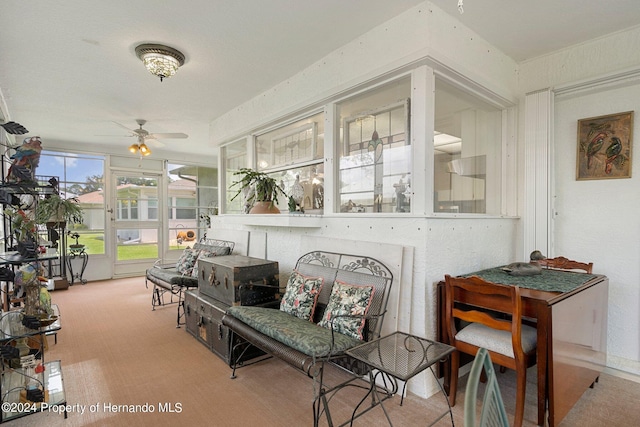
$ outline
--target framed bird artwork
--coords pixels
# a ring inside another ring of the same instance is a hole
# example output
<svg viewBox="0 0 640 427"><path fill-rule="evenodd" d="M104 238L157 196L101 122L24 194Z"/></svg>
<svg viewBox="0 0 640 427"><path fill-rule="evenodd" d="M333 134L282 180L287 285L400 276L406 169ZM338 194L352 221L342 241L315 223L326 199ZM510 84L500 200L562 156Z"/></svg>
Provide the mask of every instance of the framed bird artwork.
<svg viewBox="0 0 640 427"><path fill-rule="evenodd" d="M576 180L584 180L618 178L631 178L631 151L633 143L633 121L634 111L582 119L578 120L578 143L576 169Z"/></svg>

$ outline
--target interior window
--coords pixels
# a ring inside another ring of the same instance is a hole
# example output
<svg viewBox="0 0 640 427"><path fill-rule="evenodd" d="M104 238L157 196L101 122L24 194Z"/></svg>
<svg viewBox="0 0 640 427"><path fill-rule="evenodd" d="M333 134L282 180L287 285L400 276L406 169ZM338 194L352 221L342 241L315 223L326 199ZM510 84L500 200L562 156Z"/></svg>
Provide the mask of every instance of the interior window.
<svg viewBox="0 0 640 427"><path fill-rule="evenodd" d="M434 150L434 213L445 213L499 214L501 205L501 182L502 110L486 102L481 99L439 79L436 79L435 93Z"/></svg>
<svg viewBox="0 0 640 427"><path fill-rule="evenodd" d="M407 77L342 102L338 105L341 126L340 131L339 192L339 211L347 213L411 213L411 185L412 153L409 135L410 91L410 78Z"/></svg>
<svg viewBox="0 0 640 427"><path fill-rule="evenodd" d="M257 164L257 170L264 172L275 178L287 196L291 196L298 205L307 213L322 213L324 206L324 116L321 112L257 136L255 145ZM287 198L278 198L278 207L283 213L289 210ZM238 180L235 176L233 181Z"/></svg>

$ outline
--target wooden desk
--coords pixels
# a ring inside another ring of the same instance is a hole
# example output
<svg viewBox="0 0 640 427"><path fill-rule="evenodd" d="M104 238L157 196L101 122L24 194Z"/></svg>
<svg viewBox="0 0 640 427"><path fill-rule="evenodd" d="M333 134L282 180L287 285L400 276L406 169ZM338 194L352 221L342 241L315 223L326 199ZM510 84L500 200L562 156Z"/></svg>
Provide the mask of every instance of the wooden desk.
<svg viewBox="0 0 640 427"><path fill-rule="evenodd" d="M523 278L510 276L494 268L473 273L487 280L507 284L520 285L523 302L523 316L536 319L537 329L538 425L544 425L544 414L548 408L548 426L554 427L562 420L588 387L596 382L606 363L608 288L608 279L601 275L544 270L542 275ZM448 335L443 322L445 284L440 281L437 294L437 341L449 343ZM449 367L444 369L445 385L448 385ZM564 281L576 281L577 277L582 283L570 286ZM464 301L468 304L482 306L482 301ZM531 289L542 284L543 290Z"/></svg>

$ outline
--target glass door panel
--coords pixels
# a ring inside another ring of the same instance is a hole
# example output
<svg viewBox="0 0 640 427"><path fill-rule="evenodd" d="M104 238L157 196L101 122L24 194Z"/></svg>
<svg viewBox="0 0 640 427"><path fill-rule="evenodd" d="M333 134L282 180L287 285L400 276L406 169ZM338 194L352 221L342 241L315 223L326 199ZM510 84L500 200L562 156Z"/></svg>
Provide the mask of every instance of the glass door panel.
<svg viewBox="0 0 640 427"><path fill-rule="evenodd" d="M114 276L141 274L156 260L160 258L160 253L162 234L160 230L159 206L161 175L145 173L141 174L112 171L112 178L114 185L114 194L112 218L114 224L113 229L115 245L115 254Z"/></svg>

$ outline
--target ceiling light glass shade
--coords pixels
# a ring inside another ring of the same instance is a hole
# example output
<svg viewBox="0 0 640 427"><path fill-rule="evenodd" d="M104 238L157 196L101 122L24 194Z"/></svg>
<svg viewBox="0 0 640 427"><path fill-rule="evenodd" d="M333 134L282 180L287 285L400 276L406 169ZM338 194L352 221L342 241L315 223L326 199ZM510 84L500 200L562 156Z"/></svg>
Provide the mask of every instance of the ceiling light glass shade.
<svg viewBox="0 0 640 427"><path fill-rule="evenodd" d="M151 154L151 151L146 144L143 143L139 145L139 148L140 152L143 156L147 156Z"/></svg>
<svg viewBox="0 0 640 427"><path fill-rule="evenodd" d="M134 154L138 154L138 153L142 156L147 156L151 154L152 153L148 146L144 143L140 143L142 144L133 144L129 147L129 151Z"/></svg>
<svg viewBox="0 0 640 427"><path fill-rule="evenodd" d="M184 64L185 57L182 53L170 47L156 44L145 44L135 47L136 54L143 62L148 71L159 77L161 81L172 76L177 72L178 68Z"/></svg>

